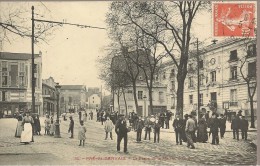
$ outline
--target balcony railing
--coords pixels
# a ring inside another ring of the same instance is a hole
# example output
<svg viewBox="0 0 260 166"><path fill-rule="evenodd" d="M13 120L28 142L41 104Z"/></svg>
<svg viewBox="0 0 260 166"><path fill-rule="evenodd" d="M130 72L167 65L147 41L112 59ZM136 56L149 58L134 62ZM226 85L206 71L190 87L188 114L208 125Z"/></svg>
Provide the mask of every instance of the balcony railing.
<svg viewBox="0 0 260 166"><path fill-rule="evenodd" d="M238 102L229 102L229 106L238 106Z"/></svg>

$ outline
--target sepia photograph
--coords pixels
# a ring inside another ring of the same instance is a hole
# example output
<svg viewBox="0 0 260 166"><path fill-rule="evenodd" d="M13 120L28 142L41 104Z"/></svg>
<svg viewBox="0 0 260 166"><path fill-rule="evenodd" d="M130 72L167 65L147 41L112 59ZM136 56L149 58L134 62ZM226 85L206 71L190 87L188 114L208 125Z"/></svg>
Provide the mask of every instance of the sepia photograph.
<svg viewBox="0 0 260 166"><path fill-rule="evenodd" d="M257 11L258 1L253 1L139 1L18 1L8 1L0 0L0 165L257 165L257 108Z"/></svg>

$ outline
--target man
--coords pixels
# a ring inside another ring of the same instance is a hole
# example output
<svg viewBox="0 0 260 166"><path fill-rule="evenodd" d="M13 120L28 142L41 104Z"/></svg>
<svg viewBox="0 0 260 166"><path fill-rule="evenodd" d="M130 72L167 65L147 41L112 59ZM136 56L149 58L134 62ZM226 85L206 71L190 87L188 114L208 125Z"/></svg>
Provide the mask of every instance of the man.
<svg viewBox="0 0 260 166"><path fill-rule="evenodd" d="M195 147L193 143L192 136L192 135L195 130L196 126L195 127L195 122L192 118L192 115L188 115L188 120L187 120L185 129L187 140L187 147L193 149L195 149Z"/></svg>
<svg viewBox="0 0 260 166"><path fill-rule="evenodd" d="M116 123L115 130L115 131L117 135L117 150L119 153L120 149L120 144L122 139L124 138L124 153L128 153L127 148L127 133L128 131L126 123L125 116L122 114Z"/></svg>
<svg viewBox="0 0 260 166"><path fill-rule="evenodd" d="M240 124L240 120L239 116L235 116L235 118L233 118L231 124L231 128L233 131L233 139L235 139L239 140L239 134Z"/></svg>
<svg viewBox="0 0 260 166"><path fill-rule="evenodd" d="M166 129L169 129L169 122L171 117L171 113L168 111L167 111L165 119Z"/></svg>
<svg viewBox="0 0 260 166"><path fill-rule="evenodd" d="M183 120L179 118L179 115L176 115L176 117L173 122L173 127L175 131L176 141L176 145L180 144L179 143L179 141L181 146L182 144L182 130L184 126L183 124Z"/></svg>
<svg viewBox="0 0 260 166"><path fill-rule="evenodd" d="M160 116L159 120L162 128L164 128L164 124L165 118L164 113L161 113Z"/></svg>
<svg viewBox="0 0 260 166"><path fill-rule="evenodd" d="M72 132L71 133L71 137L68 138L73 138L74 136L73 137L74 129L74 121L72 117L73 116L68 117L70 118L70 121L68 133Z"/></svg>
<svg viewBox="0 0 260 166"><path fill-rule="evenodd" d="M136 142L137 140L137 142L141 142L142 129L144 128L144 123L141 117L139 117L136 128L137 134Z"/></svg>
<svg viewBox="0 0 260 166"><path fill-rule="evenodd" d="M219 127L219 121L216 114L214 112L212 115L212 119L211 123L210 130L212 134L212 144L214 145L218 145L219 143L218 129Z"/></svg>
<svg viewBox="0 0 260 166"><path fill-rule="evenodd" d="M225 137L224 136L226 129L226 119L222 113L220 116L219 123L220 121L220 127L219 125L220 129L220 133L221 139Z"/></svg>
<svg viewBox="0 0 260 166"><path fill-rule="evenodd" d="M160 136L160 130L161 126L158 119L156 119L154 125L153 124L154 136L154 143L156 143L156 140L159 144Z"/></svg>
<svg viewBox="0 0 260 166"><path fill-rule="evenodd" d="M147 134L149 139L150 141L150 136L151 128L152 124L151 126L152 122L149 120L151 119L147 117L145 123L145 136L144 140L148 139L147 138ZM154 116L150 117L153 118L153 117Z"/></svg>
<svg viewBox="0 0 260 166"><path fill-rule="evenodd" d="M242 139L247 140L247 136L248 126L248 120L245 119L245 116L242 116L241 125L241 127Z"/></svg>

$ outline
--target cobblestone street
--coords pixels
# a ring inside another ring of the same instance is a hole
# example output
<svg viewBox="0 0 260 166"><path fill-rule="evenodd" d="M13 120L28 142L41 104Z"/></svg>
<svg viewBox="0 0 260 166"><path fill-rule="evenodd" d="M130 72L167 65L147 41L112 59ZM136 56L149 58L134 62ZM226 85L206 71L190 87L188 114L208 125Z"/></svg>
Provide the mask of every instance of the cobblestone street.
<svg viewBox="0 0 260 166"><path fill-rule="evenodd" d="M186 142L182 145L175 145L175 134L166 129L162 129L160 143L153 143L153 135L151 141L146 141L144 140L140 143L136 143L135 139L136 133L132 131L129 133L128 142L128 147L129 155L122 152L117 153L116 148L116 134L113 132L113 140L104 140L105 134L101 123L89 120L86 122L87 130L87 137L85 147L78 146L79 142L77 139L77 131L79 124L77 116L74 115L75 124L74 139L69 138L70 135L67 133L69 121L61 121L61 138L55 138L43 135L44 131L44 118L41 118L42 132L42 136L35 136L34 139L35 142L28 145L21 144L19 138L15 138L14 135L17 121L14 119L0 119L0 131L1 135L0 140L0 158L1 164L83 164L110 165L114 164L135 165L145 164L148 165L161 164L165 165L178 164L203 164L207 165L214 164L241 164L243 165L256 164L256 150L249 145L250 140L256 138L256 132L249 132L248 141L241 140L239 141L232 139L232 132L226 132L225 139L220 139L220 145L212 145L209 143L196 143L195 145L196 149L191 150L186 147ZM120 145L122 150L123 141ZM142 140L145 135L143 131Z"/></svg>

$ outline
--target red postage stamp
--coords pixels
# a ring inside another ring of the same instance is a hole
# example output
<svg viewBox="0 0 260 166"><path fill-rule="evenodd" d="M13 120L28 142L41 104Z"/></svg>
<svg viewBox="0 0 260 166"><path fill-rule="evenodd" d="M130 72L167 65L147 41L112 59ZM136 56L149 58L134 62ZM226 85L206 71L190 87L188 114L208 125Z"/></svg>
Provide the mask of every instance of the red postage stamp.
<svg viewBox="0 0 260 166"><path fill-rule="evenodd" d="M213 11L213 36L216 37L255 37L255 24L256 20L255 15L255 3L237 2L239 3L231 3L215 2L212 9Z"/></svg>

